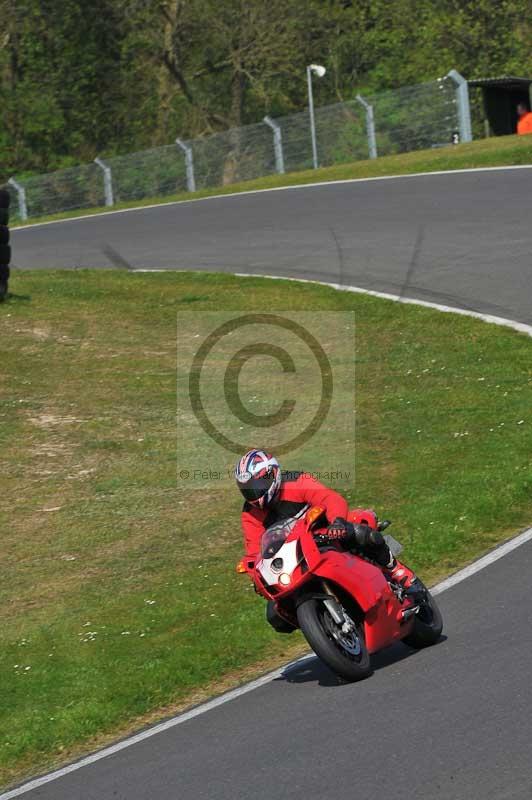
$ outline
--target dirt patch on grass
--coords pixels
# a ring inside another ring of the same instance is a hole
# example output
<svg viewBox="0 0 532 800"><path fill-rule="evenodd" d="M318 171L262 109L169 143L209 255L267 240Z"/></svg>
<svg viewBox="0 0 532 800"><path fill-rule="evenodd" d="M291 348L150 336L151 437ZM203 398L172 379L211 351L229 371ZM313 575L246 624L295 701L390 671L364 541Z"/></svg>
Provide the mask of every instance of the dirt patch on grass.
<svg viewBox="0 0 532 800"><path fill-rule="evenodd" d="M52 335L52 325L45 323L37 323L31 327L20 327L14 328L14 334L24 334L42 341L49 339Z"/></svg>
<svg viewBox="0 0 532 800"><path fill-rule="evenodd" d="M49 413L43 413L37 417L29 417L29 422L41 429L47 429L65 426L74 424L87 422L87 420L70 415L65 416Z"/></svg>

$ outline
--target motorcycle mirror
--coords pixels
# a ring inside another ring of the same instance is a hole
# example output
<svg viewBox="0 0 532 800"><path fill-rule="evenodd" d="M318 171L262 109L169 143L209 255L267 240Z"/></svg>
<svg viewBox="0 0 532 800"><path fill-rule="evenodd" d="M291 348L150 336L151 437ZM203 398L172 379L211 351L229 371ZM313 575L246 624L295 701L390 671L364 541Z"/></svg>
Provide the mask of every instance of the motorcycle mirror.
<svg viewBox="0 0 532 800"><path fill-rule="evenodd" d="M378 524L378 531L381 532L388 528L392 523L390 520L384 520Z"/></svg>

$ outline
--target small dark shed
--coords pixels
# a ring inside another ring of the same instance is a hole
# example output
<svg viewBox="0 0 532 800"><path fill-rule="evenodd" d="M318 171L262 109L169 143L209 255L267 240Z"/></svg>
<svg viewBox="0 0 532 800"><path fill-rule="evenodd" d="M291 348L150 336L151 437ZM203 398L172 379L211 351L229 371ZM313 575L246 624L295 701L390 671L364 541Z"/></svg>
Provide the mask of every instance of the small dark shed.
<svg viewBox="0 0 532 800"><path fill-rule="evenodd" d="M486 131L487 135L504 135L516 133L517 119L516 106L521 102L525 102L530 110L531 104L531 94L532 78L523 78L504 76L504 77L473 80L467 81L470 88L478 87L482 92Z"/></svg>

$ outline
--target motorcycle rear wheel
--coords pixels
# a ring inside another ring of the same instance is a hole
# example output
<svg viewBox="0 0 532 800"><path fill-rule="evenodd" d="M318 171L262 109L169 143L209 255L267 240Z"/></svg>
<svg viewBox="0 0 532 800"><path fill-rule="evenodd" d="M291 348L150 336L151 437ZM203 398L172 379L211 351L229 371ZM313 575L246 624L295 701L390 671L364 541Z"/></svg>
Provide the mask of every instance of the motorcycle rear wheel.
<svg viewBox="0 0 532 800"><path fill-rule="evenodd" d="M298 622L305 637L313 650L325 663L332 670L343 679L349 682L356 682L369 676L372 672L369 655L363 638L355 623L353 632L345 633L334 621L322 600L315 598L308 598L297 609Z"/></svg>
<svg viewBox="0 0 532 800"><path fill-rule="evenodd" d="M414 619L414 624L411 633L403 639L403 642L413 648L419 649L433 645L440 639L443 627L443 621L441 613L432 595L426 587L422 587L425 589L425 599Z"/></svg>

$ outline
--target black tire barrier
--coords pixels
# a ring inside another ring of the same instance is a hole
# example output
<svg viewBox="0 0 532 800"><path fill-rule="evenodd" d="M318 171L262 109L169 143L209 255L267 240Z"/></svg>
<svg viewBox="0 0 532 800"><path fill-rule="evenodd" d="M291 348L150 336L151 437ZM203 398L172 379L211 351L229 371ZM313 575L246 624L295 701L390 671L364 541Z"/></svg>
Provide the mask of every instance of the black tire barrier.
<svg viewBox="0 0 532 800"><path fill-rule="evenodd" d="M10 234L8 226L9 218L9 209L11 198L7 189L0 188L0 302L2 302L8 297L8 283L10 275L9 265L11 260L11 248L9 244Z"/></svg>
<svg viewBox="0 0 532 800"><path fill-rule="evenodd" d="M9 192L7 189L0 189L0 208L9 209L10 204L11 200Z"/></svg>
<svg viewBox="0 0 532 800"><path fill-rule="evenodd" d="M6 266L10 264L11 258L11 249L10 245L4 244L0 244L0 265Z"/></svg>
<svg viewBox="0 0 532 800"><path fill-rule="evenodd" d="M10 268L6 265L0 265L0 304L7 298L8 294L8 283L10 275Z"/></svg>

